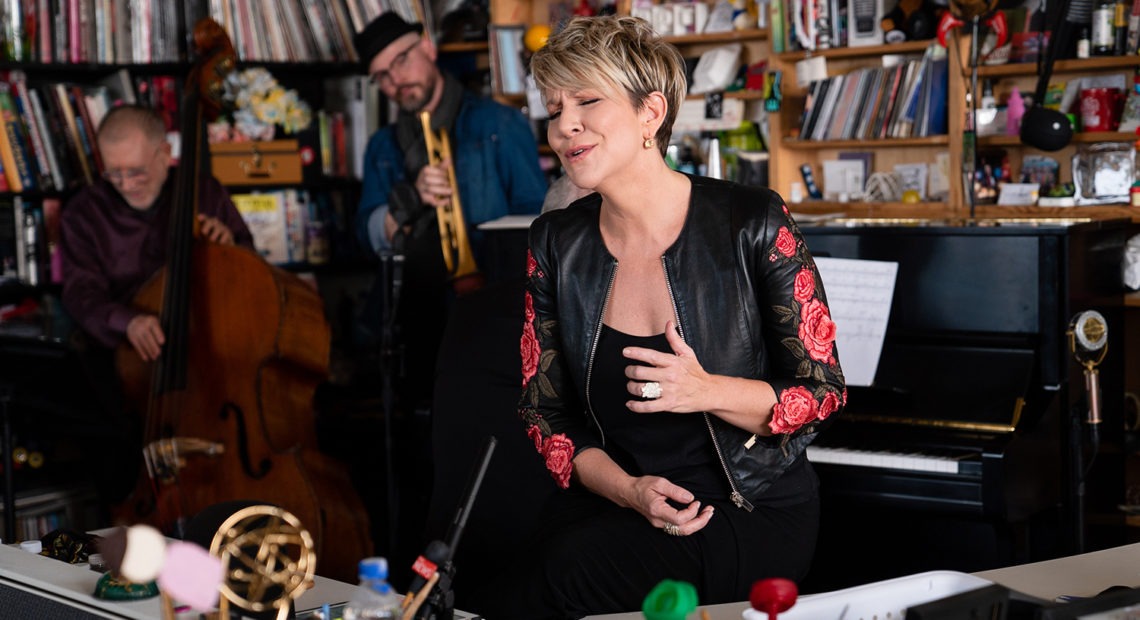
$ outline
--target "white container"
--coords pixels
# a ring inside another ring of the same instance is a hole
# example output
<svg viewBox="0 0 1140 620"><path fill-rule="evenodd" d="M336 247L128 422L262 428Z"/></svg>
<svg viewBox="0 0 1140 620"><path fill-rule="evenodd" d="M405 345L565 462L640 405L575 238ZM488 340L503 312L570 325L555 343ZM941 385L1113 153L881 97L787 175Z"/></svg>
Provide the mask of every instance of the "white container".
<svg viewBox="0 0 1140 620"><path fill-rule="evenodd" d="M853 587L847 589L801 597L792 608L778 615L780 620L867 620L904 619L908 608L990 585L991 581L964 573L952 571L931 571ZM768 615L752 609L743 611L744 620L768 620Z"/></svg>

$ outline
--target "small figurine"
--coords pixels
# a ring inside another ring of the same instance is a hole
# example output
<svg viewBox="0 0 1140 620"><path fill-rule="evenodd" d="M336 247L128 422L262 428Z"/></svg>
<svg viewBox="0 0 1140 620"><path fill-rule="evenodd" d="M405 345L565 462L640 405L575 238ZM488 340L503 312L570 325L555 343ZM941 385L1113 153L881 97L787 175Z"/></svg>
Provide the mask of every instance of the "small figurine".
<svg viewBox="0 0 1140 620"><path fill-rule="evenodd" d="M1022 118L1025 112L1025 103L1019 90L1016 86L1012 86L1007 105L1006 122L1006 135L1019 135Z"/></svg>

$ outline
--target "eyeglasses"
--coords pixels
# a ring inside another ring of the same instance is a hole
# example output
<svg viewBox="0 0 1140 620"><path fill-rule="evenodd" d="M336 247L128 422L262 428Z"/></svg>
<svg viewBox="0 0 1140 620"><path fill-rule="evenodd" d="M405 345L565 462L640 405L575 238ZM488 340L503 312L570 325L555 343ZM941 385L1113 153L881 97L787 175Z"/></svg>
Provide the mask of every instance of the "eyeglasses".
<svg viewBox="0 0 1140 620"><path fill-rule="evenodd" d="M382 86L393 84L392 71L402 71L408 60L409 53L420 44L421 39L417 39L414 43L410 45L394 57L388 69L375 72L370 76L370 80L375 84Z"/></svg>
<svg viewBox="0 0 1140 620"><path fill-rule="evenodd" d="M123 168L115 170L110 169L102 171L101 175L104 179L113 184L120 185L127 181L136 181L141 182L147 180L151 173L149 166L140 166L142 167ZM158 156L162 149L163 144L160 144L150 159L153 162Z"/></svg>
<svg viewBox="0 0 1140 620"><path fill-rule="evenodd" d="M127 181L145 181L149 176L149 172L146 167L140 167L136 168L131 168L116 170L106 170L102 172L102 177L109 182L116 185L120 185Z"/></svg>

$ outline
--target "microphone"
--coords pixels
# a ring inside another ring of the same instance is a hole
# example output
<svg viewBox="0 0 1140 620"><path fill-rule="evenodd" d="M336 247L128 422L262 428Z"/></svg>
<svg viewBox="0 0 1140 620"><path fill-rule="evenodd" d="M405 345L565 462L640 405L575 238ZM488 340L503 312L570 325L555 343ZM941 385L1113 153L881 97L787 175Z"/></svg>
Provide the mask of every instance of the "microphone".
<svg viewBox="0 0 1140 620"><path fill-rule="evenodd" d="M414 575L406 592L406 596L411 597L418 593L437 571L440 565L451 556L450 549L447 544L437 539L430 542L424 551L414 562L412 568Z"/></svg>
<svg viewBox="0 0 1140 620"><path fill-rule="evenodd" d="M429 544L423 555L418 558L412 568L416 574L411 583L402 607L404 611L403 618L438 620L452 617L455 593L450 590L454 572L453 557L471 512L480 487L485 476L498 440L493 436L488 436L481 450L476 467L471 473L446 538L446 543L435 539Z"/></svg>
<svg viewBox="0 0 1140 620"><path fill-rule="evenodd" d="M1107 351L1107 321L1098 311L1086 310L1075 315L1072 319L1067 333L1069 337L1070 349L1076 359L1084 368L1085 388L1088 395L1089 404L1086 422L1091 425L1098 425L1101 421L1100 413L1101 409L1099 381L1099 374L1096 367L1104 358Z"/></svg>

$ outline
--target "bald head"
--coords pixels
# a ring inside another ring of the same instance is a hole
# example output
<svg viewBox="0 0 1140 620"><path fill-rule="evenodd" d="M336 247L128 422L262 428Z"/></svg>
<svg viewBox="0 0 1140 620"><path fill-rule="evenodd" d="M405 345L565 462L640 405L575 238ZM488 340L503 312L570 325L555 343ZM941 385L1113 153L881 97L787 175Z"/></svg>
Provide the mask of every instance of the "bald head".
<svg viewBox="0 0 1140 620"><path fill-rule="evenodd" d="M97 138L100 144L120 142L124 140L136 138L140 131L148 140L156 143L165 139L166 129L163 118L153 109L148 107L134 104L127 104L115 107L106 114L99 126L97 133Z"/></svg>

